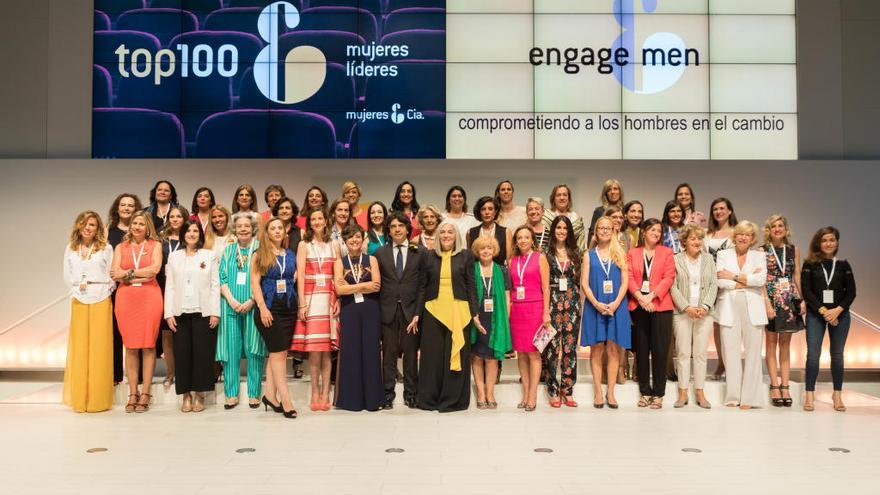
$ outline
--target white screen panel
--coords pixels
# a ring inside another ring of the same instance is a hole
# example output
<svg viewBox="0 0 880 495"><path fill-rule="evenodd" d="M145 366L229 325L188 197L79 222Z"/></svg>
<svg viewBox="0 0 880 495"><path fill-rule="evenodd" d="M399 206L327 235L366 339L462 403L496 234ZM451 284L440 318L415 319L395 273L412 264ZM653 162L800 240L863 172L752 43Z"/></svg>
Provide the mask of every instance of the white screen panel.
<svg viewBox="0 0 880 495"><path fill-rule="evenodd" d="M795 0L709 0L709 14L784 14L791 15L795 14Z"/></svg>
<svg viewBox="0 0 880 495"><path fill-rule="evenodd" d="M680 113L668 114L639 114L623 114L623 159L710 159L709 143L710 131L708 126L709 114L684 114Z"/></svg>
<svg viewBox="0 0 880 495"><path fill-rule="evenodd" d="M797 147L797 115L770 114L766 115L744 114L713 114L712 119L714 127L716 120L722 120L725 124L726 130L718 131L713 127L711 142L713 159L783 159L794 160L798 158ZM765 128L770 128L775 130L761 130Z"/></svg>
<svg viewBox="0 0 880 495"><path fill-rule="evenodd" d="M606 121L610 118L617 118L619 114L611 113L609 114L541 114L545 117L563 119L569 117L578 120L579 129L571 129L535 130L535 158L554 159L617 159L622 158L621 147L621 130L603 130L598 128L600 119ZM584 127L587 120L592 121L594 126L593 130L588 130Z"/></svg>
<svg viewBox="0 0 880 495"><path fill-rule="evenodd" d="M710 20L711 44L711 63L761 63L794 64L796 60L796 22L793 16L712 15Z"/></svg>
<svg viewBox="0 0 880 495"><path fill-rule="evenodd" d="M446 64L447 101L446 106L448 112L532 112L534 107L533 67L529 64L509 64L503 63L489 64L467 63L453 64Z"/></svg>
<svg viewBox="0 0 880 495"><path fill-rule="evenodd" d="M446 125L447 158L497 159L501 158L514 159L531 159L534 155L534 131L529 129L517 130L510 130L502 129L491 131L486 128L489 120L500 120L508 122L517 119L532 119L532 113L523 113L519 114L511 113L503 114L481 113L447 113Z"/></svg>
<svg viewBox="0 0 880 495"><path fill-rule="evenodd" d="M534 68L535 80L535 97L536 111L541 112L621 112L621 88L615 77L601 74L593 70L582 70L577 74L567 74L560 67L543 65Z"/></svg>
<svg viewBox="0 0 880 495"><path fill-rule="evenodd" d="M528 53L532 46L533 30L532 16L527 14L449 14L447 18L447 61L451 63L462 62L528 62Z"/></svg>
<svg viewBox="0 0 880 495"><path fill-rule="evenodd" d="M623 91L623 100L622 111L627 112L709 112L709 77L710 69L708 65L696 66L683 68L680 75L672 67L653 67L627 66L624 70L625 74L631 72L637 88L646 88L644 79L651 77L669 79L678 77L674 84L662 91L651 93L627 91ZM673 72L668 75L656 75L657 72Z"/></svg>
<svg viewBox="0 0 880 495"><path fill-rule="evenodd" d="M722 112L797 113L797 85L795 65L754 65L740 64L734 65L719 64L712 65L710 86L711 111L717 113Z"/></svg>
<svg viewBox="0 0 880 495"><path fill-rule="evenodd" d="M447 13L531 13L533 10L533 0L446 0L446 9Z"/></svg>

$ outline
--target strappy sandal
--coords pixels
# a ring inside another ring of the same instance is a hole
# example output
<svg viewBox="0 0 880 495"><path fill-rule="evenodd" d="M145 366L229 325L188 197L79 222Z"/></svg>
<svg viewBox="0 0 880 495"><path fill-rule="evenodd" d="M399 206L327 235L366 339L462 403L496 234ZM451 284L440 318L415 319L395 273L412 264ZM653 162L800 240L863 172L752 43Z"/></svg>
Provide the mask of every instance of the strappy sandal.
<svg viewBox="0 0 880 495"><path fill-rule="evenodd" d="M528 405L528 404L524 406L524 411L528 412L532 412L536 410L536 404L534 405Z"/></svg>
<svg viewBox="0 0 880 495"><path fill-rule="evenodd" d="M487 408L492 410L497 409L498 405L497 402L493 401L489 401L488 403L487 401Z"/></svg>
<svg viewBox="0 0 880 495"><path fill-rule="evenodd" d="M139 394L129 394L128 396L129 400L125 407L125 413L134 413L136 409L137 403L139 399ZM134 400L131 398L134 397Z"/></svg>
<svg viewBox="0 0 880 495"><path fill-rule="evenodd" d="M476 404L476 408L481 410L489 408L488 407L488 402L483 402L477 401Z"/></svg>
<svg viewBox="0 0 880 495"><path fill-rule="evenodd" d="M651 409L658 410L662 408L663 404L663 398L658 396L656 396L651 399L651 402L649 408Z"/></svg>
<svg viewBox="0 0 880 495"><path fill-rule="evenodd" d="M578 403L570 396L564 394L560 396L563 404L568 407L578 407Z"/></svg>
<svg viewBox="0 0 880 495"><path fill-rule="evenodd" d="M549 400L549 405L554 408L560 408L562 404L562 403L561 399L557 396L551 396Z"/></svg>
<svg viewBox="0 0 880 495"><path fill-rule="evenodd" d="M135 406L134 413L143 413L149 410L152 397L152 395L148 393L141 393L138 403ZM146 402L142 402L144 397L148 397L147 398Z"/></svg>
<svg viewBox="0 0 880 495"><path fill-rule="evenodd" d="M793 399L791 398L789 393L789 397L781 397L782 405L785 407L791 407L793 403ZM779 387L780 391L788 391L790 390L790 386L788 385L780 385Z"/></svg>
<svg viewBox="0 0 880 495"><path fill-rule="evenodd" d="M521 402L517 404L517 408L520 409L524 409L526 407L526 403L525 402Z"/></svg>
<svg viewBox="0 0 880 495"><path fill-rule="evenodd" d="M642 395L639 400L637 405L639 406L637 407L644 408L650 406L652 402L652 396Z"/></svg>
<svg viewBox="0 0 880 495"><path fill-rule="evenodd" d="M773 407L783 407L783 400L779 397L773 398L772 394L774 390L780 391L780 397L781 395L781 386L769 385L770 397Z"/></svg>

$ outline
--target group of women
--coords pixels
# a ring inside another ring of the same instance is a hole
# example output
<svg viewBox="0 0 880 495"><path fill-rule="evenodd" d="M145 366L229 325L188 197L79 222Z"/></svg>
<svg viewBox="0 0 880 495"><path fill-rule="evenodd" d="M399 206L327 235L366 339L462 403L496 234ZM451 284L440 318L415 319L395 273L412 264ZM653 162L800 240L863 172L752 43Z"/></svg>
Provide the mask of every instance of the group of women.
<svg viewBox="0 0 880 495"><path fill-rule="evenodd" d="M407 406L446 412L469 408L473 376L477 409L497 409L494 392L502 361L516 353L522 386L521 410L536 409L539 382L545 381L550 407L574 406L578 346L590 346L594 408L618 409L614 386L629 377L639 381L639 407L662 409L667 379L678 381L676 409L689 405L692 375L695 405L706 409L707 349L713 331L719 354L718 376L726 375L725 405L748 409L764 405L761 348L765 341L771 404L790 407L790 336L806 327L807 343L805 410L812 411L824 332L830 333L834 410L842 411L843 354L855 292L854 272L846 260L837 258L841 233L831 226L816 231L802 265L786 217L771 214L761 230L750 221L737 221L731 201L722 197L711 202L708 217L696 209L693 189L682 183L663 209L662 218L646 218L641 201L625 202L622 185L613 179L606 182L588 225L573 209L570 187L554 186L547 204L532 196L523 207L515 204L513 183L502 180L491 196L480 197L470 213L464 187L449 188L444 209L417 203L415 185L406 181L397 186L390 210L380 201L362 204L360 186L348 180L335 202L317 185L307 190L302 209L276 184L265 189L266 210L259 213L255 188L242 184L233 194L231 211L216 203L212 190L203 186L194 193L190 212L180 205L173 183L162 179L153 186L146 209L135 194L121 193L111 206L106 227L97 212L85 211L77 215L64 256L65 280L71 291L71 326L63 400L77 411L102 411L112 407L112 384L122 382L123 355L129 391L125 412L148 412L157 355L167 360L166 387L174 383L184 413L205 410L205 398L222 372L227 410L239 405L240 359L246 357L248 406L297 416L287 385L286 359L308 357L311 379L310 410L376 410L393 406L382 364L382 347L391 345L385 330L397 305L415 301L417 309L400 337L420 342L418 377L407 377ZM387 307L389 293L406 288L415 294L394 296ZM402 285L412 273L417 286ZM635 370L626 366L634 353Z"/></svg>

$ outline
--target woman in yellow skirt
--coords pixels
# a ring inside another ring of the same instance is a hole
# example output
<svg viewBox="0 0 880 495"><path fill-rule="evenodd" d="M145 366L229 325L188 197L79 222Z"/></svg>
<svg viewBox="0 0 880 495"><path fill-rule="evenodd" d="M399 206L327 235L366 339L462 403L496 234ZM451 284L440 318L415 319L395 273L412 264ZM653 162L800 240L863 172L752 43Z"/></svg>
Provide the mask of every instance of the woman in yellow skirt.
<svg viewBox="0 0 880 495"><path fill-rule="evenodd" d="M71 294L71 315L66 367L64 375L63 402L78 412L99 412L111 409L113 398L112 304L110 296L115 285L110 276L114 249L107 243L104 227L98 214L92 211L84 211L77 216L64 256L64 277Z"/></svg>

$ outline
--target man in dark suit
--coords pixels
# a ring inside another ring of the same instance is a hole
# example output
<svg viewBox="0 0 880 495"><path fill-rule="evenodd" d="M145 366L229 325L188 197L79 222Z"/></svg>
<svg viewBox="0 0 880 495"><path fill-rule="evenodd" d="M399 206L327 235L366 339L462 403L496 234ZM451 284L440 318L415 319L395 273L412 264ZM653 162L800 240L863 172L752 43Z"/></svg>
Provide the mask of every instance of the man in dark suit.
<svg viewBox="0 0 880 495"><path fill-rule="evenodd" d="M378 249L375 254L379 265L381 278L380 301L381 308L383 352L383 377L386 399L384 408L389 409L393 407L397 369L398 351L403 350L404 402L410 408L416 407L416 397L418 385L418 364L417 357L420 339L418 324L425 302L425 265L428 252L420 246L409 243L412 227L409 218L401 212L391 212L386 221L386 230L391 241Z"/></svg>

